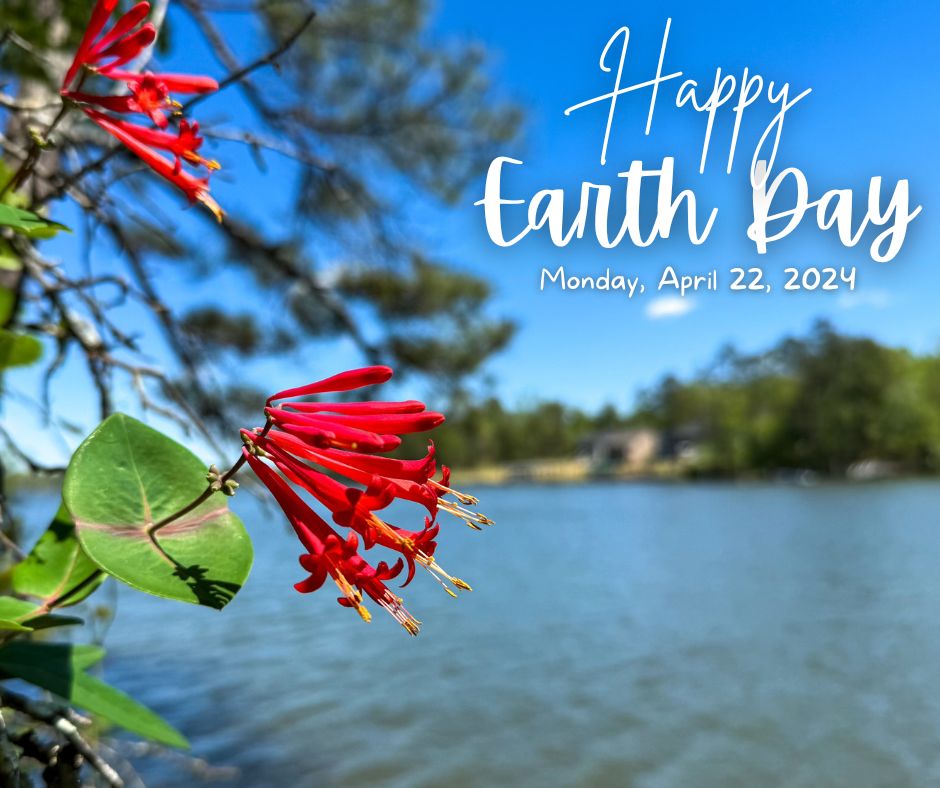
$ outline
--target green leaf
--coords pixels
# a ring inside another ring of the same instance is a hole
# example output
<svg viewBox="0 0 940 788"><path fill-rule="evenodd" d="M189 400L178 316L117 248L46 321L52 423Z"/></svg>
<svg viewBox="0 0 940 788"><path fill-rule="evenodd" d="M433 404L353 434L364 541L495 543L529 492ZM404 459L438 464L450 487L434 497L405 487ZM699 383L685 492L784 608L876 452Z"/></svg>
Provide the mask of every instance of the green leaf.
<svg viewBox="0 0 940 788"><path fill-rule="evenodd" d="M40 644L40 645L62 649L68 649L68 654L73 668L78 671L83 671L101 662L106 654L105 649L101 646L86 644ZM22 640L18 643L22 644Z"/></svg>
<svg viewBox="0 0 940 788"><path fill-rule="evenodd" d="M80 618L69 616L61 616L43 612L40 607L31 602L7 596L0 596L0 629L10 631L25 632L40 629L84 623Z"/></svg>
<svg viewBox="0 0 940 788"><path fill-rule="evenodd" d="M84 620L75 616L69 616L54 614L46 614L26 619L25 623L33 630L40 630L64 626L72 626L84 624Z"/></svg>
<svg viewBox="0 0 940 788"><path fill-rule="evenodd" d="M12 367L29 365L39 360L42 354L42 345L40 341L32 336L12 332L5 329L0 329L0 369Z"/></svg>
<svg viewBox="0 0 940 788"><path fill-rule="evenodd" d="M22 269L22 264L9 242L5 240L0 239L0 272L20 272Z"/></svg>
<svg viewBox="0 0 940 788"><path fill-rule="evenodd" d="M22 264L7 241L0 239L0 328L4 327L12 318L16 300L16 291L22 275Z"/></svg>
<svg viewBox="0 0 940 788"><path fill-rule="evenodd" d="M226 496L217 492L190 512L151 535L149 527L185 507L206 489L206 466L186 448L144 424L124 414L115 414L104 421L77 449L70 462L63 485L63 498L76 526L78 538L87 555L102 569L133 587L154 595L222 609L241 587L251 569L252 545L241 521L228 509Z"/></svg>
<svg viewBox="0 0 940 788"><path fill-rule="evenodd" d="M0 618L7 620L17 620L24 617L34 610L38 607L33 603L8 596L0 596Z"/></svg>
<svg viewBox="0 0 940 788"><path fill-rule="evenodd" d="M0 630L5 631L28 632L32 631L31 628L22 625L14 621L5 619L0 619Z"/></svg>
<svg viewBox="0 0 940 788"><path fill-rule="evenodd" d="M0 226L8 226L14 231L32 238L38 239L51 237L60 231L72 232L69 228L60 223L45 219L36 214L24 209L0 203Z"/></svg>
<svg viewBox="0 0 940 788"><path fill-rule="evenodd" d="M15 302L15 295L13 291L7 288L0 287L0 326L4 325L9 319L12 313Z"/></svg>
<svg viewBox="0 0 940 788"><path fill-rule="evenodd" d="M10 597L0 597L0 630L24 632L32 631L30 627L17 620L24 615L24 610L21 605L25 606L25 614L35 609L35 605Z"/></svg>
<svg viewBox="0 0 940 788"><path fill-rule="evenodd" d="M102 657L101 650L67 644L53 644L17 641L0 649L0 676L7 678L19 678L51 692L68 702L99 716L129 731L169 746L187 748L188 742L179 732L157 715L122 692L87 674L84 670Z"/></svg>
<svg viewBox="0 0 940 788"><path fill-rule="evenodd" d="M52 522L25 559L14 568L12 574L13 588L17 593L38 597L45 601L49 601L66 596L63 606L72 605L82 601L94 591L106 577L97 566L83 551L75 533L75 527L63 503L57 512Z"/></svg>

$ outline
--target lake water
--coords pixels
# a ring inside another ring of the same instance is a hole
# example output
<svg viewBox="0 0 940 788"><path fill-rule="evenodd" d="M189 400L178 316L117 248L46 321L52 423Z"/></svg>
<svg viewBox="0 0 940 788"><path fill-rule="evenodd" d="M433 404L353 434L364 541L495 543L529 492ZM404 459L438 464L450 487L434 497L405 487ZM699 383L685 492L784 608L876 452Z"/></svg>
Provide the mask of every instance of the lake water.
<svg viewBox="0 0 940 788"><path fill-rule="evenodd" d="M694 786L921 786L940 783L940 483L908 482L866 486L626 485L486 489L477 491L497 525L479 534L451 521L440 548L440 562L476 589L453 601L421 573L404 593L410 610L425 622L421 636L412 640L379 610L370 626L337 605L331 590L301 597L290 586L304 575L296 563L298 548L275 514L241 494L235 501L256 542L256 561L249 583L223 613L165 602L122 588L108 637L105 676L171 720L192 740L194 754L216 766L238 769L219 785L260 786ZM199 785L181 764L162 758L141 758L136 765L149 786ZM33 500L28 509L50 514L55 502Z"/></svg>

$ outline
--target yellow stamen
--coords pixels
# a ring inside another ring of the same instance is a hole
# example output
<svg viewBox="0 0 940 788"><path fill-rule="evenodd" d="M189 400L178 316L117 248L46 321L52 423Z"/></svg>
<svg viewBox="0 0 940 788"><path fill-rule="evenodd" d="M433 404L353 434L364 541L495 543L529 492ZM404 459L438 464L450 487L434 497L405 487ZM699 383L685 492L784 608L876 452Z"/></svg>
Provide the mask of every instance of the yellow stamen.
<svg viewBox="0 0 940 788"><path fill-rule="evenodd" d="M209 195L207 191L200 191L195 197L212 212L218 222L222 223L225 213L214 199Z"/></svg>
<svg viewBox="0 0 940 788"><path fill-rule="evenodd" d="M421 622L412 616L401 604L402 600L388 593L387 596L376 600L380 606L384 608L405 628L407 632L413 636L417 636Z"/></svg>
<svg viewBox="0 0 940 788"><path fill-rule="evenodd" d="M416 560L431 573L432 577L439 582L447 593L457 599L457 595L449 588L445 584L443 578L447 580L457 588L463 590L472 591L472 588L462 580L447 573L437 562L433 557L429 556L422 552L416 554Z"/></svg>
<svg viewBox="0 0 940 788"><path fill-rule="evenodd" d="M463 519L466 523L472 527L476 527L472 523L478 523L484 525L494 525L494 521L482 514L470 511L450 501L443 499L439 499L437 504L438 508ZM477 531L482 529L476 528Z"/></svg>
<svg viewBox="0 0 940 788"><path fill-rule="evenodd" d="M191 151L186 151L182 156L189 162L196 165L203 165L208 169L213 171L222 169L218 161L206 159L199 155Z"/></svg>
<svg viewBox="0 0 940 788"><path fill-rule="evenodd" d="M361 606L362 596L358 589L354 588L331 561L331 569L330 573L333 579L346 599L350 602L352 606L357 608Z"/></svg>
<svg viewBox="0 0 940 788"><path fill-rule="evenodd" d="M373 513L370 513L368 518L369 522L374 528L399 545L407 552L412 553L415 551L414 541L407 537L403 537L390 526Z"/></svg>
<svg viewBox="0 0 940 788"><path fill-rule="evenodd" d="M479 499L473 496L461 492L452 488L443 485L437 481L431 480L430 484L445 493L451 494L457 498L462 504L471 506L479 504Z"/></svg>

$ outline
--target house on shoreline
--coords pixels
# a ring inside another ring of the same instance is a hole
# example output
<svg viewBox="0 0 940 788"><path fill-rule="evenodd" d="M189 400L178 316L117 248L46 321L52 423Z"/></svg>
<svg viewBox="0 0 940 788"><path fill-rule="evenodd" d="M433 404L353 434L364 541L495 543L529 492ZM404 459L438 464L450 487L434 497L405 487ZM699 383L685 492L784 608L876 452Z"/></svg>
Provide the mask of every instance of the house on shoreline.
<svg viewBox="0 0 940 788"><path fill-rule="evenodd" d="M512 482L560 483L586 481L592 479L653 477L669 478L682 472L682 468L700 459L703 431L696 425L690 425L682 428L664 431L649 427L624 428L600 431L587 436L581 441L574 457L566 458L526 460L461 471L460 478L469 482L496 484Z"/></svg>
<svg viewBox="0 0 940 788"><path fill-rule="evenodd" d="M694 423L677 428L666 430L644 427L602 431L586 437L579 448L578 456L586 458L595 473L609 472L627 474L645 472L659 464L686 464L696 461L701 455L701 446L704 435L701 427Z"/></svg>
<svg viewBox="0 0 940 788"><path fill-rule="evenodd" d="M650 428L636 428L602 431L586 437L579 447L578 456L587 460L590 468L596 472L619 470L638 470L649 467L660 455L663 447L663 436L660 431Z"/></svg>

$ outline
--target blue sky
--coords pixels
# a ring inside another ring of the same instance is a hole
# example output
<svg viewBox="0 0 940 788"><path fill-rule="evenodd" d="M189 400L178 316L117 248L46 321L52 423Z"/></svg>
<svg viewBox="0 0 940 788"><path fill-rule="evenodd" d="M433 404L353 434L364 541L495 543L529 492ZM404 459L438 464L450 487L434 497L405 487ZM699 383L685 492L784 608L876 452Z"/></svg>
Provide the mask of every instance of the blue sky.
<svg viewBox="0 0 940 788"><path fill-rule="evenodd" d="M514 348L493 366L506 390L521 395L555 396L592 405L608 400L627 405L638 386L648 385L665 371L689 372L701 366L725 342L756 350L787 333L805 331L817 317L827 317L840 327L927 352L940 344L940 321L936 317L938 231L931 210L938 198L937 107L934 101L940 72L935 41L940 15L934 3L786 3L581 3L577 12L532 14L532 3L445 4L439 28L481 39L499 51L502 82L531 109L526 144L504 154L525 160L525 175L512 179L522 197L539 188L566 187L572 195L582 179L610 182L633 158L655 163L665 155L675 155L680 185L695 189L701 210L717 206L720 214L710 239L698 249L671 239L645 249L600 250L588 240L559 249L531 235L511 249L496 249L484 233L481 210L468 205L453 214L445 232L456 256L493 277L524 325ZM870 176L882 175L886 184L909 177L913 202L924 205L897 259L884 265L872 262L865 243L848 250L806 218L801 229L759 257L745 235L751 205L746 168L762 118L745 115L734 173L725 175L721 153L727 151L728 122L717 121L705 175L697 174L705 118L672 106L678 81L662 85L650 137L644 136L649 93L623 97L613 125L606 169L596 164L608 112L606 103L565 118L565 107L610 90L612 77L598 70L597 60L607 39L621 25L632 29L624 81L632 83L651 78L657 64L665 21L673 19L663 71L680 71L703 84L713 81L716 67L739 76L744 68L813 92L792 109L785 124L778 166L797 166L807 175L813 200L828 189L852 187L864 201ZM712 293L691 299L692 309L679 317L650 319L643 304L605 293L538 293L538 271L560 264L588 273L608 267L654 279L666 264L693 270L759 265L776 278L786 266L857 266L859 286L852 297L833 293Z"/></svg>
<svg viewBox="0 0 940 788"><path fill-rule="evenodd" d="M483 193L483 179L452 209L421 205L413 216L415 230L436 254L489 278L497 289L492 311L516 318L521 329L512 347L487 367L498 392L511 402L554 397L591 408L609 401L628 408L637 392L667 372L690 373L702 366L725 342L756 351L785 334L805 332L818 317L828 318L840 328L925 352L940 347L940 322L935 304L940 282L936 260L940 231L932 216L940 194L940 157L937 152L940 11L935 3L689 3L586 2L557 11L544 2L439 2L430 35L481 41L494 52L493 76L501 92L523 104L528 114L524 139L506 146L502 154L526 161L505 182L521 198L543 188L564 188L575 201L582 180L616 184L616 174L636 158L657 166L666 155L676 158L677 187L695 190L701 215L717 206L719 217L708 242L695 248L677 236L640 250L627 244L605 251L587 238L560 250L535 233L508 250L495 247L486 234L482 209L472 205ZM631 84L653 76L667 18L672 20L664 69L710 85L718 68L739 78L743 69L812 93L787 114L777 167L798 166L808 178L811 200L831 188L852 188L861 205L867 197L868 179L880 174L889 188L900 178L910 178L912 201L925 209L911 226L903 250L891 263L875 264L867 252L872 230L854 250L842 247L832 233L819 232L808 214L799 230L759 257L745 234L751 208L747 169L755 141L772 114L761 100L745 113L734 173L723 171L731 125L728 108L718 114L706 173L697 173L706 118L673 103L680 79L662 85L650 136L643 135L650 93L642 91L621 98L611 135L607 167L597 164L608 105L595 105L566 118L564 108L610 90L613 77L598 70L598 57L607 40L622 25L632 30L624 81ZM614 293L539 292L540 269L563 265L573 274L613 272L641 276L651 290L666 264L691 273L760 265L778 290L770 295L721 292L693 296L679 309L650 309L655 293L633 301ZM227 145L212 151L226 166L213 190L224 205L242 207L259 200L276 205L283 190L283 165L272 159L268 173L258 173L245 151ZM295 384L299 363L307 380L359 362L342 343L286 365L262 362L245 371L283 385ZM793 266L857 267L856 293L782 293L782 269ZM160 272L163 287L195 302L209 289L223 302L241 292L222 276L191 292L185 270L170 266ZM178 51L167 66L223 73L196 44L183 15L175 15ZM93 426L91 393L84 394L82 371L72 364L62 378L71 391L64 405L77 422ZM225 94L205 103L199 113L204 125L239 118L245 109L235 94ZM234 19L226 22L234 48L248 61L259 44ZM78 257L80 236L50 244L48 252L68 262ZM29 409L9 406L4 421L30 424ZM9 380L16 388L29 389L34 376L26 371ZM103 268L112 252L105 245L94 253ZM71 212L64 205L57 217L68 220ZM159 361L159 342L147 346ZM165 208L175 221L177 204ZM132 409L132 396L119 400ZM181 224L193 220L181 211Z"/></svg>

